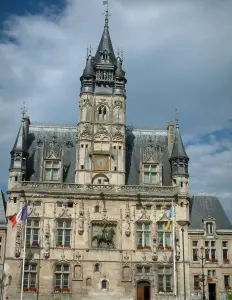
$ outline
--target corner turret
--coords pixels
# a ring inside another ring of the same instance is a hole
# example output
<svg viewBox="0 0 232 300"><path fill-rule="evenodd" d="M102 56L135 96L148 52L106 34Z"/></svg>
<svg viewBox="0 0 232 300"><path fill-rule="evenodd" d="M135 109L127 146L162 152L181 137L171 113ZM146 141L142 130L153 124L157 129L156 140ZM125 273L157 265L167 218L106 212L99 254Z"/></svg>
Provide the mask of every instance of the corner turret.
<svg viewBox="0 0 232 300"><path fill-rule="evenodd" d="M186 153L179 129L179 124L177 120L176 125L176 129L174 141L171 156L169 160L170 161L171 169L171 173L173 184L173 185L177 185L180 186L180 191L185 192L189 191L188 190L188 176L189 178L188 170L188 166L189 158Z"/></svg>
<svg viewBox="0 0 232 300"><path fill-rule="evenodd" d="M93 93L94 91L94 86L95 74L93 64L93 59L91 55L91 54L87 56L86 65L85 70L84 68L83 74L80 79L81 81L81 93L84 92L88 92Z"/></svg>
<svg viewBox="0 0 232 300"><path fill-rule="evenodd" d="M121 59L118 54L117 61L117 67L115 73L115 83L114 94L121 95L125 95L126 93L125 86L127 82L127 81L125 77L125 73L122 68L122 59Z"/></svg>
<svg viewBox="0 0 232 300"><path fill-rule="evenodd" d="M20 181L24 181L26 178L26 167L28 156L29 156L27 144L27 138L29 131L30 119L28 116L24 116L23 112L23 117L20 126L14 145L10 153L11 157L9 180L9 181L8 185L9 189L20 182Z"/></svg>

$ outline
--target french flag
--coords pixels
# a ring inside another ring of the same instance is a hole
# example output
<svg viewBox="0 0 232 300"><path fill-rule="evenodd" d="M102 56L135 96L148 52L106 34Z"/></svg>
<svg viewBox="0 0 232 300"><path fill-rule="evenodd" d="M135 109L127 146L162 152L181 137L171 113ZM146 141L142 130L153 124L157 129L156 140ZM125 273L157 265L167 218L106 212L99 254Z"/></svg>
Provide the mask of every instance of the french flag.
<svg viewBox="0 0 232 300"><path fill-rule="evenodd" d="M12 228L18 223L21 221L23 221L27 219L28 217L28 209L29 203L26 204L26 205L22 207L18 213L16 213L12 216L11 216L9 220L12 222Z"/></svg>

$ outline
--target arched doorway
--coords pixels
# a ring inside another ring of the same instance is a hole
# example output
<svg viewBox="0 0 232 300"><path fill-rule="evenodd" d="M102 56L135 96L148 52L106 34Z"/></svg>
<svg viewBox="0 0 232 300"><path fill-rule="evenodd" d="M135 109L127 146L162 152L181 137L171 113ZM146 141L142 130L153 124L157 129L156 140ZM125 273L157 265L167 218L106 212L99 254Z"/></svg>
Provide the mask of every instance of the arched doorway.
<svg viewBox="0 0 232 300"><path fill-rule="evenodd" d="M137 284L137 300L150 300L150 282L148 281L139 281Z"/></svg>

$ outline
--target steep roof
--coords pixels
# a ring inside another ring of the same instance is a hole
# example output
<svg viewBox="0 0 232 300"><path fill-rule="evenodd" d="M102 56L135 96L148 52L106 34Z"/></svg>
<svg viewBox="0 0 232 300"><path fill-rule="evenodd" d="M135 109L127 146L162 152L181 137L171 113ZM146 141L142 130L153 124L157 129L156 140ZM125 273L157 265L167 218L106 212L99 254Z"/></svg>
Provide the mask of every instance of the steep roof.
<svg viewBox="0 0 232 300"><path fill-rule="evenodd" d="M2 190L0 188L0 226L2 225L6 225L6 204L4 195Z"/></svg>
<svg viewBox="0 0 232 300"><path fill-rule="evenodd" d="M116 60L113 48L112 43L110 36L108 22L108 16L106 16L104 29L103 32L98 48L96 52L94 60L95 64L102 64L101 55L105 50L108 52L109 56L109 64L116 66Z"/></svg>
<svg viewBox="0 0 232 300"><path fill-rule="evenodd" d="M175 135L173 147L171 155L171 159L178 158L188 158L182 139L179 129L179 126L177 126Z"/></svg>
<svg viewBox="0 0 232 300"><path fill-rule="evenodd" d="M15 142L12 150L11 153L22 152L26 153L27 151L27 146L25 138L24 127L24 125L23 120L20 125L20 126Z"/></svg>
<svg viewBox="0 0 232 300"><path fill-rule="evenodd" d="M198 229L202 228L202 219L206 218L207 217L212 217L216 219L217 230L218 229L232 229L232 226L222 206L220 201L216 196L205 194L201 194L199 195L194 195L191 199L190 221L190 228L194 229Z"/></svg>

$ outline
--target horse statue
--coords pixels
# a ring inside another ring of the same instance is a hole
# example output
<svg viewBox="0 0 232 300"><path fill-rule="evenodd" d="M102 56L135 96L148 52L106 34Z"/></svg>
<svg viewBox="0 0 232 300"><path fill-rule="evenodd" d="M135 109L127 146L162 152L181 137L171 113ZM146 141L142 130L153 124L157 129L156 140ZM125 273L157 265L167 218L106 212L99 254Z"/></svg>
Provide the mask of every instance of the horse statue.
<svg viewBox="0 0 232 300"><path fill-rule="evenodd" d="M115 247L114 241L113 240L115 233L115 232L114 228L109 228L108 230L105 228L103 228L101 233L99 234L94 235L92 238L92 242L96 240L97 240L97 247L100 247L101 242L102 243L106 243L108 247L112 246Z"/></svg>

